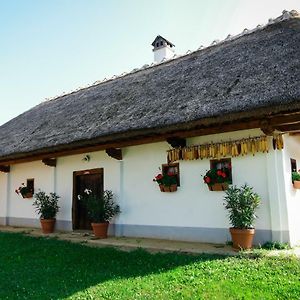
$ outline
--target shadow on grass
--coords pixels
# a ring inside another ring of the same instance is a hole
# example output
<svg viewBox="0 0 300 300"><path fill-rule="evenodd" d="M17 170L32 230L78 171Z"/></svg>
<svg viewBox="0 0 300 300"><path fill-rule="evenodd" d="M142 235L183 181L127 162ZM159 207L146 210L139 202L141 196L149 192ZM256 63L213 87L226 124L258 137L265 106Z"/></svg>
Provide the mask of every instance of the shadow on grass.
<svg viewBox="0 0 300 300"><path fill-rule="evenodd" d="M150 254L143 250L138 250L130 252L125 252L110 248L94 248L68 242L44 238L37 238L14 233L0 233L0 299L61 299L72 295L75 293L109 280L126 279L141 277L151 274L156 274L168 271L177 267L192 264L196 262L210 260L223 259L225 256L215 255L207 255L191 256L180 254L171 253L163 254L164 253Z"/></svg>

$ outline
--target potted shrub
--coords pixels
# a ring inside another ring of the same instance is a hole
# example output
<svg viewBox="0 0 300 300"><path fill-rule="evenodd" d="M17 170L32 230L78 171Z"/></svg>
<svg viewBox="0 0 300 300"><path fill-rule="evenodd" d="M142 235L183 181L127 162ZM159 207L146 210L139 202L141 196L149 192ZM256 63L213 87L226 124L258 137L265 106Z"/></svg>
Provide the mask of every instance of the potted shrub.
<svg viewBox="0 0 300 300"><path fill-rule="evenodd" d="M90 190L87 188L82 196L78 196L79 200L83 199L83 202L86 207L88 215L91 221L91 225L93 229L94 235L99 238L107 238L107 234L108 230L109 222L114 216L120 213L120 207L115 203L113 199L113 195L112 191L107 190L102 193L100 197L96 195Z"/></svg>
<svg viewBox="0 0 300 300"><path fill-rule="evenodd" d="M34 194L34 199L33 206L36 207L36 212L40 215L40 219L42 230L42 232L46 234L51 233L53 233L56 220L55 218L58 211L59 211L58 200L60 197L55 193L50 193L49 195L42 191L38 191L40 192Z"/></svg>
<svg viewBox="0 0 300 300"><path fill-rule="evenodd" d="M228 186L231 182L231 175L230 168L228 167L224 167L220 169L214 168L210 169L204 176L203 178L204 182L208 187L210 191L223 191L228 189Z"/></svg>
<svg viewBox="0 0 300 300"><path fill-rule="evenodd" d="M20 195L24 198L32 198L33 194L33 191L23 183L21 183L23 184L14 191L19 195Z"/></svg>
<svg viewBox="0 0 300 300"><path fill-rule="evenodd" d="M298 172L292 172L292 177L293 187L296 189L300 189L300 173Z"/></svg>
<svg viewBox="0 0 300 300"><path fill-rule="evenodd" d="M253 237L255 232L254 226L254 222L257 216L256 216L255 212L258 207L260 203L260 197L257 193L253 192L253 188L246 184L239 188L235 186L227 188L226 194L224 198L224 204L229 213L229 219L232 226L230 230L231 235L234 249L248 249L252 248Z"/></svg>
<svg viewBox="0 0 300 300"><path fill-rule="evenodd" d="M157 174L153 180L153 181L157 182L160 188L160 191L163 192L173 192L177 191L177 183L176 174L163 174L159 173L158 176Z"/></svg>

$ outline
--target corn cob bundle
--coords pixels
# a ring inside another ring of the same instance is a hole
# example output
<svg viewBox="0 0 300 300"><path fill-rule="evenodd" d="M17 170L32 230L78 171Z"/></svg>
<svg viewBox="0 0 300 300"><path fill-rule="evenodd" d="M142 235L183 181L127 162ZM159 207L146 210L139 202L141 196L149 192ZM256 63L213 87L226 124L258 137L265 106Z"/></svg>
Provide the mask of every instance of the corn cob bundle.
<svg viewBox="0 0 300 300"><path fill-rule="evenodd" d="M282 150L284 148L284 144L282 134L280 134L276 136L276 147L278 150Z"/></svg>
<svg viewBox="0 0 300 300"><path fill-rule="evenodd" d="M180 160L185 160L206 159L218 159L229 156L234 157L247 155L251 153L254 156L257 152L268 153L269 151L269 145L268 141L267 136L261 136L259 137L249 138L236 141L232 141L216 143L202 144L203 145L190 146L182 148L175 148L167 151L167 158L168 162L172 162ZM273 143L274 149L282 150L284 148L282 134L273 137Z"/></svg>

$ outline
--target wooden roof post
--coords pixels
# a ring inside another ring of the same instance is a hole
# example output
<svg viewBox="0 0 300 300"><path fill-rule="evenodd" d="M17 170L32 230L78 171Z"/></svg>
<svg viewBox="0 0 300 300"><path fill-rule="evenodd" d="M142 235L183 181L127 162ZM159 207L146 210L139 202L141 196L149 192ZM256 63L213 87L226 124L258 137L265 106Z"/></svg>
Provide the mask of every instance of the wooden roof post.
<svg viewBox="0 0 300 300"><path fill-rule="evenodd" d="M106 154L111 157L117 160L121 160L123 159L122 156L122 151L121 149L113 148L109 148L107 149L106 150Z"/></svg>
<svg viewBox="0 0 300 300"><path fill-rule="evenodd" d="M4 165L0 165L0 172L9 173L10 171L10 166L8 165L9 166Z"/></svg>
<svg viewBox="0 0 300 300"><path fill-rule="evenodd" d="M42 162L47 166L54 167L56 167L57 161L57 159L55 158L45 158L43 160L42 158Z"/></svg>
<svg viewBox="0 0 300 300"><path fill-rule="evenodd" d="M169 143L173 148L184 147L186 146L186 139L182 138L174 137L170 138L167 138L167 143Z"/></svg>

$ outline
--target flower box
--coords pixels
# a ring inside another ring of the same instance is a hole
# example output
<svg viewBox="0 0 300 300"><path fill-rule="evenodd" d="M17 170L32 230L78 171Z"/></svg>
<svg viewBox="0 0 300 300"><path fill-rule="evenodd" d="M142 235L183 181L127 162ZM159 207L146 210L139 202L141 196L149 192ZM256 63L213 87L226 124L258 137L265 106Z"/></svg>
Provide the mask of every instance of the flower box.
<svg viewBox="0 0 300 300"><path fill-rule="evenodd" d="M300 171L299 173L300 169L297 173L297 171L292 172L292 176L291 180L292 178L293 187L296 189L300 189Z"/></svg>
<svg viewBox="0 0 300 300"><path fill-rule="evenodd" d="M296 179L293 183L293 187L296 189L300 189L300 181L296 181Z"/></svg>
<svg viewBox="0 0 300 300"><path fill-rule="evenodd" d="M208 185L209 190L212 191L224 191L228 189L228 183L216 183L212 185Z"/></svg>
<svg viewBox="0 0 300 300"><path fill-rule="evenodd" d="M170 186L166 186L161 184L162 185L159 185L161 193L162 192L173 192L177 191L177 185L175 184Z"/></svg>
<svg viewBox="0 0 300 300"><path fill-rule="evenodd" d="M211 169L207 171L203 178L205 184L207 184L209 190L212 191L224 191L228 189L229 184L233 183L232 182L231 165L230 160L229 162L224 160L226 162L218 161L214 162L216 165L216 167L211 167Z"/></svg>
<svg viewBox="0 0 300 300"><path fill-rule="evenodd" d="M22 196L25 200L25 198L28 199L33 197L33 193L31 192L23 194L22 195Z"/></svg>
<svg viewBox="0 0 300 300"><path fill-rule="evenodd" d="M158 184L161 192L173 192L177 191L177 187L178 185L176 177L176 174L172 174L159 174L152 180Z"/></svg>
<svg viewBox="0 0 300 300"><path fill-rule="evenodd" d="M33 182L33 178L32 180L27 180L27 184L26 186L23 182L22 185L20 187L15 190L16 194L20 195L24 199L32 198L34 193ZM32 182L32 186L29 186L29 181L31 181Z"/></svg>

